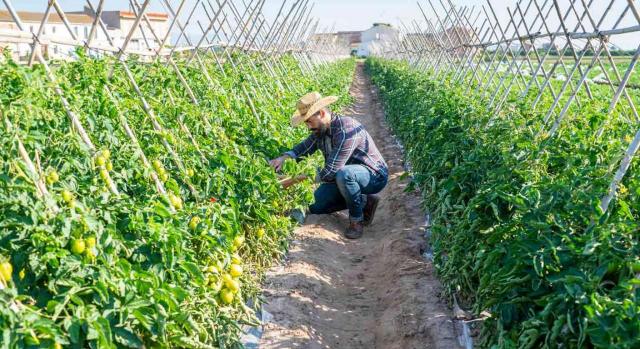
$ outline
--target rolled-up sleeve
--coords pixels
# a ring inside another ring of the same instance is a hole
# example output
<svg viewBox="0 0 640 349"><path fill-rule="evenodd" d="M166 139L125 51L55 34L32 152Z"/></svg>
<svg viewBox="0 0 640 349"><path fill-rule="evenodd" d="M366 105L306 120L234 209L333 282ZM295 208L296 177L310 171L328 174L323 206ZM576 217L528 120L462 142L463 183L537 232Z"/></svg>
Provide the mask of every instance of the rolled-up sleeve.
<svg viewBox="0 0 640 349"><path fill-rule="evenodd" d="M352 155L357 145L358 129L352 125L343 125L337 130L337 133L332 137L337 141L337 145L332 150L323 169L319 173L320 179L324 182L331 182L335 181L336 173L345 166L347 162Z"/></svg>

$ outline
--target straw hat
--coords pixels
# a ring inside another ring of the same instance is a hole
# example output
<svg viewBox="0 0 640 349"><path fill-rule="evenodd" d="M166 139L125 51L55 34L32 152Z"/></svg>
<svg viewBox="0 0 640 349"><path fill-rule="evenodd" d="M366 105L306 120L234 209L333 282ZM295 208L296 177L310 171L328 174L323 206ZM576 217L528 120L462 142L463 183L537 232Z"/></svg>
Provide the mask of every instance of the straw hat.
<svg viewBox="0 0 640 349"><path fill-rule="evenodd" d="M338 100L337 96L332 96L322 97L320 93L316 92L312 92L305 95L299 99L296 106L297 110L293 115L291 119L291 123L293 127L300 125L313 115L323 108L328 106Z"/></svg>

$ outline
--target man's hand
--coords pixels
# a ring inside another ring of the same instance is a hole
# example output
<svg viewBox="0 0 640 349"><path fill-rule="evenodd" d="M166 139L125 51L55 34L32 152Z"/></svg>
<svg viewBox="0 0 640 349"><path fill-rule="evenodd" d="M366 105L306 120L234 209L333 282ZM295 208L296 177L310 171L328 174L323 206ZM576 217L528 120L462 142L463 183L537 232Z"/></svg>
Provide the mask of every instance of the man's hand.
<svg viewBox="0 0 640 349"><path fill-rule="evenodd" d="M269 165L277 172L279 172L286 159L291 157L290 156L286 154L274 159L273 159L269 161Z"/></svg>
<svg viewBox="0 0 640 349"><path fill-rule="evenodd" d="M280 184L282 185L284 189L286 189L290 187L307 179L308 179L308 176L304 175L300 175L295 177L282 179L280 180Z"/></svg>

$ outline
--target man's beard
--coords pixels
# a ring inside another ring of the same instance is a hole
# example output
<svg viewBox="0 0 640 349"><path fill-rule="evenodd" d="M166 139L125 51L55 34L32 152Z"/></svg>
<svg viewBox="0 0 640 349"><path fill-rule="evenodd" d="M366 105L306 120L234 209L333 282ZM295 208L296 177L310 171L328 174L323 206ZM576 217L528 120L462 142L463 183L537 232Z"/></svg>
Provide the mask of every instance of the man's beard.
<svg viewBox="0 0 640 349"><path fill-rule="evenodd" d="M325 132L328 128L328 127L324 125L321 125L317 128L313 128L309 130L317 137L321 137Z"/></svg>

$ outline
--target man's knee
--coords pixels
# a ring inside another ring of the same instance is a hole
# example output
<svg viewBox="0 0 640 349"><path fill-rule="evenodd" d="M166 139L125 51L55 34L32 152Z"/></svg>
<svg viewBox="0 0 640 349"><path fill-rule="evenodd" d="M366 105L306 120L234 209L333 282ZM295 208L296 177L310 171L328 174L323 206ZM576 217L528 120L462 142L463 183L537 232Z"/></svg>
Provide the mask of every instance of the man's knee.
<svg viewBox="0 0 640 349"><path fill-rule="evenodd" d="M352 171L345 167L337 171L336 176L336 182L342 184L346 182L354 180L353 171Z"/></svg>

